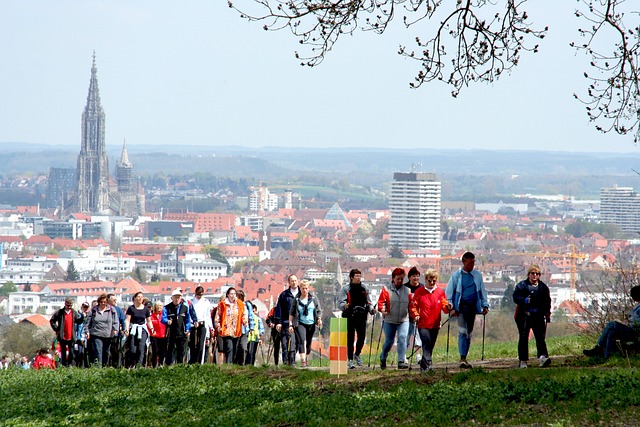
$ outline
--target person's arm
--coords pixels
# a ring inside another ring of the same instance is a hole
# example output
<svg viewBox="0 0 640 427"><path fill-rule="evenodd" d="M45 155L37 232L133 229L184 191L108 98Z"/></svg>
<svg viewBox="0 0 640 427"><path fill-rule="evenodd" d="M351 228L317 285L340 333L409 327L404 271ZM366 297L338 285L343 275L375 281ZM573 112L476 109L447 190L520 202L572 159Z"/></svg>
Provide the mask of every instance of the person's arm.
<svg viewBox="0 0 640 427"><path fill-rule="evenodd" d="M416 323L418 322L420 318L419 311L419 302L418 304L419 299L419 295L417 292L414 297L410 299L409 304L409 312L411 317Z"/></svg>
<svg viewBox="0 0 640 427"><path fill-rule="evenodd" d="M191 316L191 305L187 304L187 309L185 313L185 326L184 324L185 330L185 334L188 336L193 325L192 319Z"/></svg>
<svg viewBox="0 0 640 427"><path fill-rule="evenodd" d="M170 325L169 321L168 312L166 307L163 307L161 318L161 323L165 325Z"/></svg>
<svg viewBox="0 0 640 427"><path fill-rule="evenodd" d="M60 326L59 315L59 311L56 311L51 317L49 322L51 327L53 331L57 333L59 330Z"/></svg>
<svg viewBox="0 0 640 427"><path fill-rule="evenodd" d="M454 278L457 275L455 271L450 278L447 284L445 291L445 295L447 299L453 305L450 311L450 315L455 317L457 314L455 296L455 288L456 286Z"/></svg>
<svg viewBox="0 0 640 427"><path fill-rule="evenodd" d="M126 314L125 318L124 327L124 331L125 335L129 335L130 324L131 320L131 314Z"/></svg>
<svg viewBox="0 0 640 427"><path fill-rule="evenodd" d="M315 314L317 319L316 324L320 330L322 327L322 314L323 312L318 298L314 296Z"/></svg>
<svg viewBox="0 0 640 427"><path fill-rule="evenodd" d="M384 316L386 316L387 312L387 301L388 293L386 289L386 287L383 287L379 297L377 307L379 312Z"/></svg>
<svg viewBox="0 0 640 427"><path fill-rule="evenodd" d="M349 308L348 299L348 293L347 286L343 286L340 291L340 294L338 302L338 307L341 311L345 311Z"/></svg>

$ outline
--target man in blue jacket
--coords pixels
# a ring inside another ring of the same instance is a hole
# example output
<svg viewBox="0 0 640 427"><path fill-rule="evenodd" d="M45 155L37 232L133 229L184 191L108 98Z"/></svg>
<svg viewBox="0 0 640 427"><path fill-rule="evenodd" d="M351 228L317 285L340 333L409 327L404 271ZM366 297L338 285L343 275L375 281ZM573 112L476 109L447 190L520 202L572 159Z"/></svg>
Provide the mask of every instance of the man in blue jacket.
<svg viewBox="0 0 640 427"><path fill-rule="evenodd" d="M451 276L445 291L447 298L453 306L449 316L458 317L458 345L460 357L460 367L464 369L469 369L472 367L467 361L467 356L470 346L476 314L486 315L489 307L486 291L483 284L482 275L476 270L474 270L475 262L475 255L470 252L465 252L462 257L462 267Z"/></svg>

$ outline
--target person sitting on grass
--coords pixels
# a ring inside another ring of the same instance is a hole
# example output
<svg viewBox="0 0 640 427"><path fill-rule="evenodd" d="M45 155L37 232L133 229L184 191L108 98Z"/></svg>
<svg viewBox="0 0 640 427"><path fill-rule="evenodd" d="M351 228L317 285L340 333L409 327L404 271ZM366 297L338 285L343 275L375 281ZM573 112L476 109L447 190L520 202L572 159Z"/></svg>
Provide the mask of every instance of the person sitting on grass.
<svg viewBox="0 0 640 427"><path fill-rule="evenodd" d="M46 348L41 348L38 353L33 362L33 369L55 369L55 363L52 357L49 352Z"/></svg>
<svg viewBox="0 0 640 427"><path fill-rule="evenodd" d="M585 356L592 357L604 357L605 359L611 356L617 349L617 341L626 342L632 341L637 342L640 336L640 304L637 304L631 311L629 315L629 324L627 325L618 321L610 321L605 327L599 339L597 344L594 348L582 350ZM631 288L630 293L631 298L636 302L640 302L640 285Z"/></svg>

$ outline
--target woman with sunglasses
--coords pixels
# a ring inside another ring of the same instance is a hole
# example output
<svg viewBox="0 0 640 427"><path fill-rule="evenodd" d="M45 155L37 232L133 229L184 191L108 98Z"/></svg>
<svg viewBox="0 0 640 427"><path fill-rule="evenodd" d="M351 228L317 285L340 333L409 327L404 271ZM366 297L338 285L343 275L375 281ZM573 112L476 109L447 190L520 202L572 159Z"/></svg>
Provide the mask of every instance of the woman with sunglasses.
<svg viewBox="0 0 640 427"><path fill-rule="evenodd" d="M551 363L546 344L546 325L550 322L551 302L549 287L540 280L541 272L539 266L534 264L527 270L527 278L517 284L513 294L513 299L517 306L514 318L519 331L518 354L520 368L526 368L529 357L528 347L529 333L532 329L535 338L540 367L546 367Z"/></svg>
<svg viewBox="0 0 640 427"><path fill-rule="evenodd" d="M410 305L410 313L416 324L421 341L423 354L420 363L420 368L422 374L432 370L432 352L436 342L441 325L441 313L449 313L451 306L446 297L444 290L437 287L438 274L434 269L429 269L425 274L425 285L418 288L413 295Z"/></svg>

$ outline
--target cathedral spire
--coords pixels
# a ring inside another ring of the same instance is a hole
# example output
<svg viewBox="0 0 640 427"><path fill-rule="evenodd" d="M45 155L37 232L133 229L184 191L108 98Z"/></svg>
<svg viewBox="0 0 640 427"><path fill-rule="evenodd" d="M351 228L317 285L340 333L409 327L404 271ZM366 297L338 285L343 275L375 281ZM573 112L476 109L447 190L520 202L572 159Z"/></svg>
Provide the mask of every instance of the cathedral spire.
<svg viewBox="0 0 640 427"><path fill-rule="evenodd" d="M126 140L123 140L123 146L120 163L123 166L128 167L132 167L132 165L129 160L128 155L128 153L126 147Z"/></svg>
<svg viewBox="0 0 640 427"><path fill-rule="evenodd" d="M105 114L101 106L97 76L96 55L94 50L92 57L91 74L86 104L82 116L82 124L81 147L77 163L77 211L93 213L102 212L109 209L109 174L108 161L105 148Z"/></svg>

